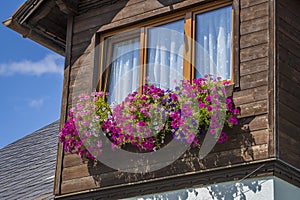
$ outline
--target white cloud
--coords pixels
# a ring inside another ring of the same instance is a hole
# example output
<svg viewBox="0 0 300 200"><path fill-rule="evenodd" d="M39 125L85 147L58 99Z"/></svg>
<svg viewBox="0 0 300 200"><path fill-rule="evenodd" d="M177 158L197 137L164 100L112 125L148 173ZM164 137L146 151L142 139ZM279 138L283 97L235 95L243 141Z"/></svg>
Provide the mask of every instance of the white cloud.
<svg viewBox="0 0 300 200"><path fill-rule="evenodd" d="M44 102L44 98L39 98L41 99L34 99L29 101L29 106L33 108L39 108L43 106Z"/></svg>
<svg viewBox="0 0 300 200"><path fill-rule="evenodd" d="M34 75L39 76L45 74L58 74L62 75L63 73L63 59L61 56L52 54L47 54L42 60L36 61L25 60L17 62L1 63L0 64L0 75L5 76L17 74L21 74Z"/></svg>

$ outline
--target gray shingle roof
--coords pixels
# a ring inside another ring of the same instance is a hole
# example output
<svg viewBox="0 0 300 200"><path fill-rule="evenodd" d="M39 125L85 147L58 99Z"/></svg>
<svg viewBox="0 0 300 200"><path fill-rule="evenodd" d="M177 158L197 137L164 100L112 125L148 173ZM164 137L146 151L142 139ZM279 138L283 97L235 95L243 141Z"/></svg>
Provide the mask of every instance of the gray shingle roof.
<svg viewBox="0 0 300 200"><path fill-rule="evenodd" d="M11 199L53 199L53 191L55 168L57 144L58 139L57 137L59 130L59 121L56 121L20 139L13 143L6 146L0 150L0 200Z"/></svg>

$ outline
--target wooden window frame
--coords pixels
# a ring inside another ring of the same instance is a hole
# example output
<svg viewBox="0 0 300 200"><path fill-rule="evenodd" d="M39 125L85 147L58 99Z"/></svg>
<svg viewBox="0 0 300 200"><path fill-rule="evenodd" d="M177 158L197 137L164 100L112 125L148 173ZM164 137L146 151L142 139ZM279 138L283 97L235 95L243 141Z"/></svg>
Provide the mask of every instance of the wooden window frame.
<svg viewBox="0 0 300 200"><path fill-rule="evenodd" d="M196 34L196 15L214 10L220 8L232 5L232 53L231 80L235 87L239 87L239 16L239 1L237 0L230 1L226 0L218 2L204 4L193 8L187 9L154 19L150 20L113 31L107 31L102 33L98 33L98 40L100 45L100 49L98 53L99 57L99 62L96 62L99 68L100 78L97 88L98 91L107 91L107 87L109 71L109 67L106 62L104 66L104 60L109 60L109 58L104 58L105 38L139 29L140 39L140 67L138 84L138 92L142 93L142 87L145 83L147 60L147 51L148 29L176 21L182 19L184 20L184 40L183 77L184 80L192 80L195 76L195 42L194 42ZM108 52L112 50L112 48L108 48Z"/></svg>

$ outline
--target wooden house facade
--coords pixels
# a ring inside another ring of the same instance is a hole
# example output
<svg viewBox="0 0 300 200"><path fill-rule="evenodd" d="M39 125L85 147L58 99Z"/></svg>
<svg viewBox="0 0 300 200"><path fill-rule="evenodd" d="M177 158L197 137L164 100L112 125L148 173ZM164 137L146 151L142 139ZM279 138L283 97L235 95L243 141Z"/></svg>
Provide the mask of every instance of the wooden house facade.
<svg viewBox="0 0 300 200"><path fill-rule="evenodd" d="M275 177L296 188L292 191L299 195L300 181L300 81L300 2L296 0L178 0L71 0L28 0L11 18L3 23L10 28L60 54L65 56L65 64L61 120L61 127L66 120L68 110L72 102L72 97L81 91L74 89L78 84L84 90L103 89L99 58L102 50L108 47L101 43L103 39L133 30L143 30L138 33L142 37L144 27L153 27L170 23L176 20L182 20L185 40L183 71L183 78L188 79L195 77L194 60L196 53L189 48L193 46L189 38L195 39L197 15L224 8L230 8L231 19L231 43L232 63L230 67L232 85L226 91L233 95L234 104L241 109L238 126L228 131L229 141L222 144L217 144L207 156L200 160L195 149L188 150L178 159L168 166L150 173L124 173L98 162L90 162L83 164L79 156L64 153L62 146L58 145L54 193L56 199L114 199L135 197L214 185L234 181L256 180L266 177ZM93 69L85 71L82 77L82 69ZM268 199L276 199L276 191L275 196ZM98 79L101 83L99 87Z"/></svg>

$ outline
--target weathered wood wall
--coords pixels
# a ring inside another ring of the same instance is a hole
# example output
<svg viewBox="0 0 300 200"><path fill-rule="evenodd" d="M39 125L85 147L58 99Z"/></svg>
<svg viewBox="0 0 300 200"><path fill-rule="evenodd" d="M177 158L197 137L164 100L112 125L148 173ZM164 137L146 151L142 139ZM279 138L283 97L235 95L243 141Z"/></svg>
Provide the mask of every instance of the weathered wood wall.
<svg viewBox="0 0 300 200"><path fill-rule="evenodd" d="M276 77L278 81L278 96L279 100L278 105L278 122L279 158L292 165L300 168L300 113L300 12L299 14L300 6L300 2L296 0L289 1L289 2L282 0L278 0L276 4L277 12L276 22L277 29L276 33L277 39L277 62L278 76Z"/></svg>
<svg viewBox="0 0 300 200"><path fill-rule="evenodd" d="M273 123L270 111L273 99L270 90L273 86L270 76L270 61L273 57L270 48L272 44L271 16L272 9L270 0L235 0L236 8L235 13L239 14L239 21L237 25L240 35L236 36L240 40L239 53L239 78L239 86L233 94L235 104L241 107L240 126L229 132L230 141L223 144L218 144L206 158L199 160L195 151L188 152L172 165L156 172L144 175L133 175L121 173L100 164L93 167L88 164L82 164L79 156L67 154L63 156L63 164L61 186L61 194L65 194L112 186L114 185L138 182L142 180L148 180L191 172L241 164L263 160L274 156L274 151L272 143L273 133L271 128ZM70 97L76 95L73 90L75 84L80 84L87 89L91 87L91 81L81 81L79 74L80 69L93 65L93 59L86 59L95 47L96 32L114 29L162 15L175 12L180 9L201 4L209 1L189 0L174 1L173 5L163 5L164 1L152 0L90 1L81 0L79 6L80 14L74 17L74 21L71 56ZM81 80L86 80L86 76L92 78L92 70Z"/></svg>

